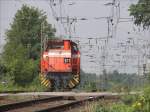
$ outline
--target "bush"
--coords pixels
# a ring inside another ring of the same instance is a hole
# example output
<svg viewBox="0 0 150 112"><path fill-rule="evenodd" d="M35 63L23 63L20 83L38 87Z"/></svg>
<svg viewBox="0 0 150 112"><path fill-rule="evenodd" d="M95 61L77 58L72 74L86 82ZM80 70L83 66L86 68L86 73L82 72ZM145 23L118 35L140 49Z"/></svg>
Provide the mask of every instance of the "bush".
<svg viewBox="0 0 150 112"><path fill-rule="evenodd" d="M4 76L3 76L1 80L0 81L0 92L11 91L33 91L31 92L38 91L46 91L47 88L45 86L41 85L41 83L39 79L39 78L38 74L37 77L36 75L32 83L29 84L23 87L14 83L14 77L13 77L8 74Z"/></svg>
<svg viewBox="0 0 150 112"><path fill-rule="evenodd" d="M150 112L150 87L146 87L148 88L145 88L143 94L134 96L132 95L127 95L122 97L122 103L119 103L121 102L114 104L113 102L110 106L110 104L103 104L103 102L99 104L98 103L94 103L89 106L89 104L87 109L86 107L86 112Z"/></svg>
<svg viewBox="0 0 150 112"><path fill-rule="evenodd" d="M138 96L136 95L127 95L129 94L122 96L121 100L122 100L123 103L127 105L131 105L137 100Z"/></svg>
<svg viewBox="0 0 150 112"><path fill-rule="evenodd" d="M147 87L144 91L143 99L144 98L143 100L142 98L143 104L143 112L150 112L150 87Z"/></svg>
<svg viewBox="0 0 150 112"><path fill-rule="evenodd" d="M145 112L150 112L150 87L148 87L144 89L144 91L143 95L140 95L137 100L132 104L134 105L132 105L135 111L138 112L136 111Z"/></svg>
<svg viewBox="0 0 150 112"><path fill-rule="evenodd" d="M32 83L27 87L25 87L29 90L27 91L46 91L48 89L46 87L42 85L40 81L39 76L36 76Z"/></svg>
<svg viewBox="0 0 150 112"><path fill-rule="evenodd" d="M14 88L14 79L13 81L14 77L13 77L8 74L6 74L1 78L0 83L0 92L4 91L13 90Z"/></svg>

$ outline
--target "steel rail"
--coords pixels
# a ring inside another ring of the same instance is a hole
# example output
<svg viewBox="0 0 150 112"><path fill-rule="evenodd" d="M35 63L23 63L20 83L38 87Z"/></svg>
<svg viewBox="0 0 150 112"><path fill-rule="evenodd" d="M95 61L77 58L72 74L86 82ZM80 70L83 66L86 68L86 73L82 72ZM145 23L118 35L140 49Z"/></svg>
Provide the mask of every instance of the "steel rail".
<svg viewBox="0 0 150 112"><path fill-rule="evenodd" d="M20 102L10 104L2 105L0 107L0 112L2 111L2 112L16 109L26 107L28 107L32 105L36 105L36 103L40 104L38 103L44 103L49 102L62 100L64 97L62 96L54 96L56 97L52 97L39 99L32 100Z"/></svg>
<svg viewBox="0 0 150 112"><path fill-rule="evenodd" d="M81 100L74 101L66 104L57 105L57 106L44 109L36 111L34 112L62 112L68 109L77 107L83 105L87 102L94 101L98 101L96 100L102 99L105 97L103 96L98 96L96 97L91 97Z"/></svg>
<svg viewBox="0 0 150 112"><path fill-rule="evenodd" d="M30 92L28 91L19 91L15 90L17 91L0 91L0 93L13 93L11 94L21 93Z"/></svg>

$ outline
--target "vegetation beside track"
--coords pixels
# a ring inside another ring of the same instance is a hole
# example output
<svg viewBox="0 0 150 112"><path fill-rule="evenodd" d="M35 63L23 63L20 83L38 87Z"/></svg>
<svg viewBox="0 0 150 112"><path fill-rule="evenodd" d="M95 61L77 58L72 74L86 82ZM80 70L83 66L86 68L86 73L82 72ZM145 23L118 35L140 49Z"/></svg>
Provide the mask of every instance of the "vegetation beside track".
<svg viewBox="0 0 150 112"><path fill-rule="evenodd" d="M42 91L44 89L40 84L38 80L39 74L40 50L41 36L41 26L44 25L43 32L43 36L47 36L49 38L54 38L55 33L55 29L51 27L53 26L52 25L48 23L47 18L44 11L40 10L37 8L25 5L23 5L20 10L18 10L14 17L13 21L10 26L10 28L5 32L6 38L6 43L0 56L0 91L3 91L8 90L6 91L15 90L29 90L35 91L33 90L38 90Z"/></svg>
<svg viewBox="0 0 150 112"><path fill-rule="evenodd" d="M126 94L128 95L123 96L123 98L118 102L108 102L110 103L103 101L96 103L89 104L86 106L85 107L86 112L150 112L150 87L146 87L144 90L144 93L139 95L134 96L132 95L133 96Z"/></svg>
<svg viewBox="0 0 150 112"><path fill-rule="evenodd" d="M114 72L109 72L105 71L105 73L99 75L99 76L95 74L90 73L86 73L83 71L81 71L81 81L78 87L78 90L90 92L99 91L105 91L118 92L127 92L127 93L131 91L136 91L140 90L145 87L144 86L148 84L150 80L149 80L150 78L142 76L138 76L137 74L134 74L120 73L116 70L112 71ZM150 74L145 74L148 76L150 76Z"/></svg>
<svg viewBox="0 0 150 112"><path fill-rule="evenodd" d="M143 89L145 85L149 83L149 78L145 79L143 76L139 76L135 74L130 74L120 73L116 71L110 72L105 76L106 75L101 74L101 76L97 76L96 74L86 73L82 71L81 72L81 81L79 85L76 89L78 90L76 91L82 91L91 92L100 91L104 91L121 92L125 92L127 93L131 91L138 91L138 90L142 91L142 87ZM7 91L47 91L46 87L42 86L39 79L38 75L36 76L35 77L33 81L28 84L24 86L18 85L20 84L15 84L13 79L14 78L9 75L4 75L4 76L0 78L0 92ZM103 80L106 78L107 75L107 80ZM147 74L147 76L150 76L150 75Z"/></svg>
<svg viewBox="0 0 150 112"><path fill-rule="evenodd" d="M9 79L11 77L3 77L6 78L8 82L4 83L0 83L0 92L7 92L11 91L9 92L13 91L17 91L15 92L19 91L32 92L40 91L38 92L43 91L47 91L47 88L45 86L41 85L41 83L39 79L39 77L36 77L33 81L33 82L28 85L24 86L20 86L16 84L13 83L13 80Z"/></svg>

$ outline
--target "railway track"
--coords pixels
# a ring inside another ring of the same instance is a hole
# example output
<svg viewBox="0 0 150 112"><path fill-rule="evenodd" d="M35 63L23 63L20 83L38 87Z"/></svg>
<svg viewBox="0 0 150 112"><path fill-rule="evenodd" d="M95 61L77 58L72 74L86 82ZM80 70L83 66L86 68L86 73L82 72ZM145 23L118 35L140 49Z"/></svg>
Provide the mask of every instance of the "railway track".
<svg viewBox="0 0 150 112"><path fill-rule="evenodd" d="M20 102L8 104L2 105L0 107L0 112L11 111L23 108L25 108L36 105L36 104L49 103L47 102L59 101L63 99L63 97L61 96L54 96L56 97L51 97L39 99L32 100Z"/></svg>
<svg viewBox="0 0 150 112"><path fill-rule="evenodd" d="M104 98L104 96L98 96L96 97L91 97L80 100L73 101L69 103L65 104L58 105L53 107L48 108L37 111L34 112L62 112L66 110L72 109L77 107L85 105L86 102L94 101Z"/></svg>
<svg viewBox="0 0 150 112"><path fill-rule="evenodd" d="M17 91L0 91L1 95L3 93L12 93L10 94L22 93L29 92L27 91L19 91L15 90Z"/></svg>
<svg viewBox="0 0 150 112"><path fill-rule="evenodd" d="M0 106L0 112L8 112L6 111L13 112L26 112L24 111L31 112L62 112L66 110L72 109L85 105L86 102L94 101L102 99L111 99L116 98L114 99L119 98L113 95L99 95L101 96L97 96L91 97L93 96L82 98L84 97L76 98L73 96L56 96L45 98L33 100L20 102L16 103L8 104Z"/></svg>

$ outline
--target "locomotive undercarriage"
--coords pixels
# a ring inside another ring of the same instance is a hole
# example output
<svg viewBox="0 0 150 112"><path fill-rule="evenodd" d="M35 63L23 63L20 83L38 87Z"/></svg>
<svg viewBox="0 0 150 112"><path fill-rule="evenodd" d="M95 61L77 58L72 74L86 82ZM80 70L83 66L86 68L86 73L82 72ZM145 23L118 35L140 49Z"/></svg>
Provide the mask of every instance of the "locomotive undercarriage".
<svg viewBox="0 0 150 112"><path fill-rule="evenodd" d="M50 72L48 73L44 75L45 74L40 74L41 83L46 86L52 91L62 90L62 91L71 89L78 85L79 83L79 73L74 73L76 72L70 73L60 73L56 72L54 73Z"/></svg>
<svg viewBox="0 0 150 112"><path fill-rule="evenodd" d="M63 89L68 88L69 79L70 81L73 77L74 76L70 73L55 73L49 72L46 77L47 79L51 80L53 85L50 87L55 90L59 90Z"/></svg>

